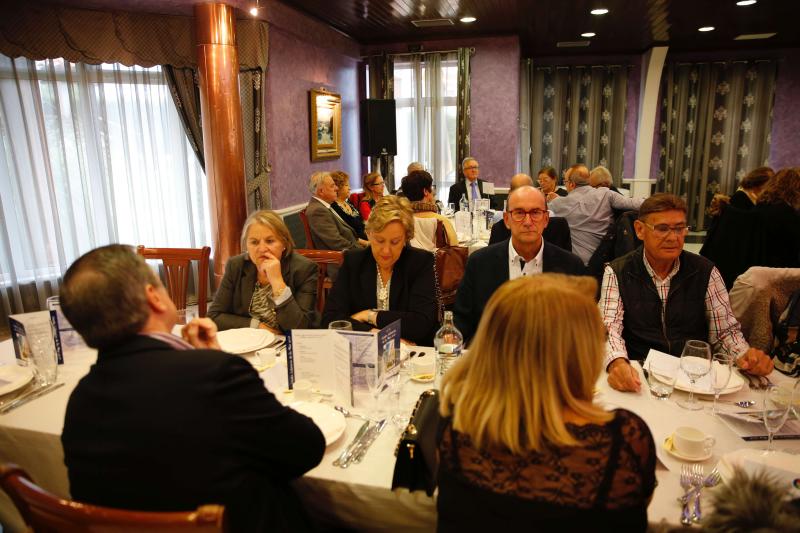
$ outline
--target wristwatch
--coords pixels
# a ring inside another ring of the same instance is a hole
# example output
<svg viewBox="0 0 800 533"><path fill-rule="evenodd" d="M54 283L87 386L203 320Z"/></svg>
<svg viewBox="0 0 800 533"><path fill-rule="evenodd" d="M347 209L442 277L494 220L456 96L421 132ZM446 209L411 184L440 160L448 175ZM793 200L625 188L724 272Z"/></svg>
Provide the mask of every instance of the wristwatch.
<svg viewBox="0 0 800 533"><path fill-rule="evenodd" d="M376 309L372 309L368 311L367 321L372 325L377 327L377 315L378 311Z"/></svg>

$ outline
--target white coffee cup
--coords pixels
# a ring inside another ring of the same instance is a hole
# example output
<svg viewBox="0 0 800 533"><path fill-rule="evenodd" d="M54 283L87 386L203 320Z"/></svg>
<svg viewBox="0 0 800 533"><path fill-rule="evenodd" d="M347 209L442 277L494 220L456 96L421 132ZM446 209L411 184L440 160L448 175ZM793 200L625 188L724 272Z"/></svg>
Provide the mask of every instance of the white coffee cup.
<svg viewBox="0 0 800 533"><path fill-rule="evenodd" d="M674 450L680 454L687 457L701 457L707 455L715 444L715 440L712 436L708 436L700 430L695 428L686 426L677 428L672 435L672 442Z"/></svg>
<svg viewBox="0 0 800 533"><path fill-rule="evenodd" d="M312 391L313 385L311 381L306 379L301 379L295 381L293 385L294 397L296 401L309 401L312 399L313 395Z"/></svg>
<svg viewBox="0 0 800 533"><path fill-rule="evenodd" d="M260 360L260 364L257 363L257 366L262 367L269 367L273 366L276 360L275 350L272 348L265 348L267 349L262 349L255 352L255 356Z"/></svg>

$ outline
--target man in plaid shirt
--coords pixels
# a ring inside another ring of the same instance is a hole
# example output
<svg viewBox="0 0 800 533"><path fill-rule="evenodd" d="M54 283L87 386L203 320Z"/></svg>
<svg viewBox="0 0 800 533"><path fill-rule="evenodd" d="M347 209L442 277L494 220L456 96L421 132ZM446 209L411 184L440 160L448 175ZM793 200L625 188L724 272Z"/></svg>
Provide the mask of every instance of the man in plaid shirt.
<svg viewBox="0 0 800 533"><path fill-rule="evenodd" d="M772 361L763 351L750 347L742 335L740 326L732 312L723 280L713 263L702 257L683 250L684 239L689 230L686 224L686 203L680 198L672 194L659 193L648 198L640 207L639 218L634 224L637 235L643 242L643 246L605 266L599 305L608 331L607 359L608 381L613 388L623 391L638 391L641 385L638 374L629 363L629 359L644 360L650 347L679 357L685 343L689 339L707 340L715 352L724 351L737 356L737 366L754 374L765 375L772 371Z"/></svg>

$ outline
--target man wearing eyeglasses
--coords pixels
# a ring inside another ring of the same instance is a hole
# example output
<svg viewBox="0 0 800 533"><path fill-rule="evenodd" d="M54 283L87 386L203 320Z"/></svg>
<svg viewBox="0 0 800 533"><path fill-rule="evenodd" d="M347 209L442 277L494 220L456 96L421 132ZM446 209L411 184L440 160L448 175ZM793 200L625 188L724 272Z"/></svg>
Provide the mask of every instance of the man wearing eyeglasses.
<svg viewBox="0 0 800 533"><path fill-rule="evenodd" d="M641 386L638 374L629 363L629 359L643 360L651 348L680 357L685 342L691 339L707 341L715 352L722 351L736 355L738 366L754 374L765 375L772 371L772 361L765 353L748 345L732 312L726 289L720 273L712 263L703 257L683 250L684 239L689 230L686 221L686 203L673 194L659 193L645 200L639 209L639 219L634 222L635 232L644 245L605 266L599 305L608 331L607 361L608 381L613 388L623 391L639 391Z"/></svg>
<svg viewBox="0 0 800 533"><path fill-rule="evenodd" d="M466 180L462 182L458 182L450 187L448 197L448 203L454 205L456 210L460 209L459 203L463 194L470 205L475 200L490 197L484 193L484 181L479 179L480 168L477 159L470 157L466 157L462 163L462 169Z"/></svg>
<svg viewBox="0 0 800 533"><path fill-rule="evenodd" d="M579 257L554 245L545 243L541 236L550 221L544 196L540 190L529 185L514 189L508 197L507 210L503 215L504 222L511 232L510 238L477 251L469 257L464 276L459 287L454 308L454 319L466 342L472 338L480 321L482 311L489 299L498 287L510 279L547 272L557 272L574 275L586 275L585 268Z"/></svg>

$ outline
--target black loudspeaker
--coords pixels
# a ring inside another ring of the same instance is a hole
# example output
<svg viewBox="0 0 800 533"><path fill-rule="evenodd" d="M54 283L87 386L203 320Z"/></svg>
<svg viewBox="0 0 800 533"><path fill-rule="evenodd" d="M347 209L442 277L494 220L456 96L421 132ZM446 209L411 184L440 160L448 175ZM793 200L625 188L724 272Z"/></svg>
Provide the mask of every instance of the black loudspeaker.
<svg viewBox="0 0 800 533"><path fill-rule="evenodd" d="M395 99L367 99L361 101L360 108L361 152L363 156L379 156L383 154L397 155L396 130Z"/></svg>

